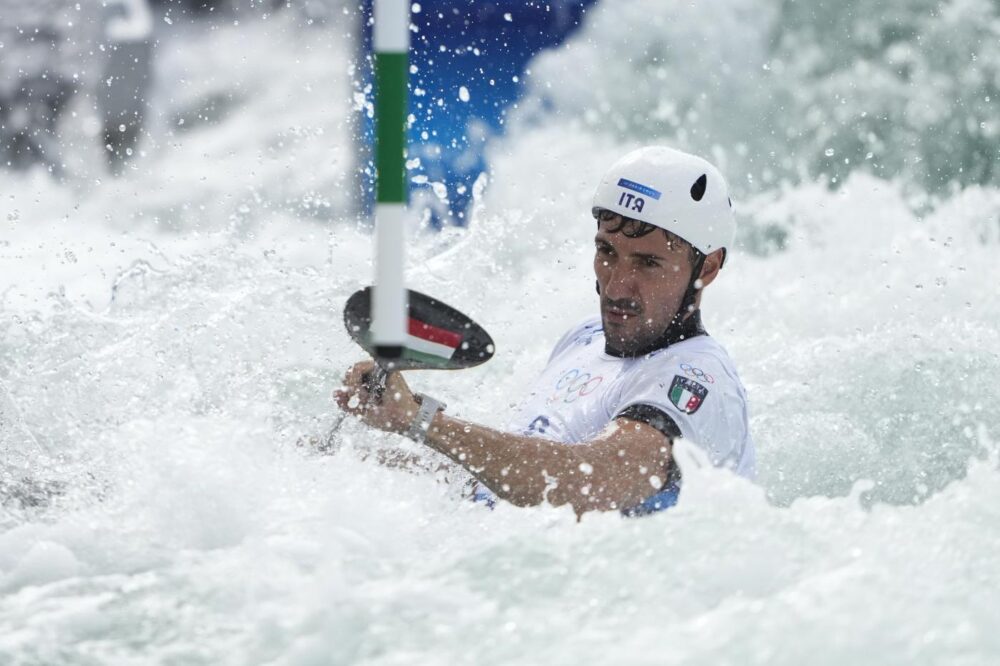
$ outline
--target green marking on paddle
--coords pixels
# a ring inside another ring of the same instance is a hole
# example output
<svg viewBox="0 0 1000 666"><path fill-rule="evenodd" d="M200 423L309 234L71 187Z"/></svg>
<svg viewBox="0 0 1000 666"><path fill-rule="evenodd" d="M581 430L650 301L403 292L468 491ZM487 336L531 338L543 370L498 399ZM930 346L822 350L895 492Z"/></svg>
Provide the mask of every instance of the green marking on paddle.
<svg viewBox="0 0 1000 666"><path fill-rule="evenodd" d="M421 363L429 367L438 367L445 368L449 367L449 359L439 356L418 351L408 347L404 347L402 357L404 359Z"/></svg>
<svg viewBox="0 0 1000 666"><path fill-rule="evenodd" d="M407 91L409 60L407 53L376 53L375 58L376 102L376 160L377 170L376 203L406 203L407 195L405 156L406 143Z"/></svg>

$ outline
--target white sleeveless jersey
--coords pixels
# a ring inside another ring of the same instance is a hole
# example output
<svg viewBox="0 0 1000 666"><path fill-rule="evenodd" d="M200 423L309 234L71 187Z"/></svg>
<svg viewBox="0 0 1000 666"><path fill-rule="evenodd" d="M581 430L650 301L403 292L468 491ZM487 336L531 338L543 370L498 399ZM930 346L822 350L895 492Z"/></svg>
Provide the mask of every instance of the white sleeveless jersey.
<svg viewBox="0 0 1000 666"><path fill-rule="evenodd" d="M755 472L755 450L749 430L746 392L726 351L708 335L695 336L638 358L619 358L605 353L605 338L600 318L593 318L570 330L557 344L544 371L508 426L507 431L573 444L585 444L629 407L648 406L661 411L674 421L683 438L703 448L713 463L752 478Z"/></svg>

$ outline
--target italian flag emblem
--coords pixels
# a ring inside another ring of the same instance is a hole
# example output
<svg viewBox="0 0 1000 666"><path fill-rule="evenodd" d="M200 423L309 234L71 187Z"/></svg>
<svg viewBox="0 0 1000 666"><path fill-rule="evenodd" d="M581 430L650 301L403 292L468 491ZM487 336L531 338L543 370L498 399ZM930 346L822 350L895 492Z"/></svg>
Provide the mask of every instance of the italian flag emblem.
<svg viewBox="0 0 1000 666"><path fill-rule="evenodd" d="M669 399L678 409L687 414L692 414L696 412L702 404L708 393L708 389L699 383L688 378L677 375L674 378L669 391Z"/></svg>
<svg viewBox="0 0 1000 666"><path fill-rule="evenodd" d="M462 343L463 335L410 317L407 324L407 337L403 354L404 357L433 365L438 364L445 364L450 361L456 350Z"/></svg>

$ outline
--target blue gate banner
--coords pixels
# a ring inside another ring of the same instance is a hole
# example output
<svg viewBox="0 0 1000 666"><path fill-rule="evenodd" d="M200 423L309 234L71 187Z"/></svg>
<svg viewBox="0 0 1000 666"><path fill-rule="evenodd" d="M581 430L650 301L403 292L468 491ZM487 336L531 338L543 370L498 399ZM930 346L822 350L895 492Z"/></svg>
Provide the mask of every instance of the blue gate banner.
<svg viewBox="0 0 1000 666"><path fill-rule="evenodd" d="M434 228L447 224L465 226L476 180L487 170L483 151L488 140L503 133L506 113L524 89L527 63L539 52L562 43L580 24L587 9L597 0L511 0L503 1L463 0L424 0L411 4L412 27L410 56L409 107L412 123L408 131L408 159L411 207L421 210ZM360 15L363 24L358 84L371 100L371 47L372 0L366 0ZM370 156L373 131L370 117L363 113L359 125L359 153ZM362 188L365 210L370 210L372 199L371 162L366 159Z"/></svg>

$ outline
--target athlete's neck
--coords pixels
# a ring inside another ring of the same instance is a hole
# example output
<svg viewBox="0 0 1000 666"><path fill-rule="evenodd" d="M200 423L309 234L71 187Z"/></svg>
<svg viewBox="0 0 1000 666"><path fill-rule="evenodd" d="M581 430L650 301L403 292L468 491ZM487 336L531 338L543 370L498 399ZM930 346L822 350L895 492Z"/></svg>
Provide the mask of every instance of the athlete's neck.
<svg viewBox="0 0 1000 666"><path fill-rule="evenodd" d="M696 309L682 320L672 322L665 332L652 342L639 350L624 352L613 347L605 335L605 354L621 358L633 358L640 357L690 338L708 334L701 323L700 310Z"/></svg>

